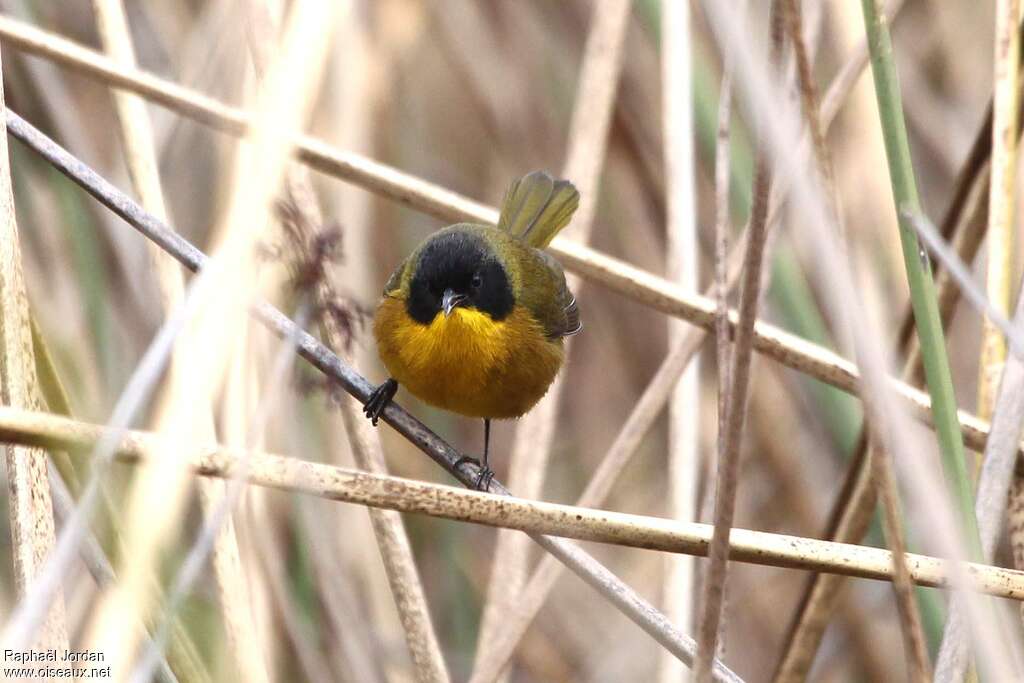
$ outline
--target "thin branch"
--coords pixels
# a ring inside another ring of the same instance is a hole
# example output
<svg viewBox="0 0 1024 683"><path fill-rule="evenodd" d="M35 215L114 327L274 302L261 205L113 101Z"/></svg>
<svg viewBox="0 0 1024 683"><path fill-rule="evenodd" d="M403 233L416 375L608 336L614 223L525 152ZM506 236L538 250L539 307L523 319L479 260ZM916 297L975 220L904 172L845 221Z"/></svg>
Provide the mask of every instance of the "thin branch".
<svg viewBox="0 0 1024 683"><path fill-rule="evenodd" d="M703 343L707 333L699 329L691 329L666 356L645 389L576 503L577 506L598 507L604 503L618 477L632 458L663 409L679 379ZM513 609L505 614L501 628L495 632L486 657L478 659L477 670L469 683L491 683L507 662L560 576L562 567L550 558L544 558L519 596ZM739 279L741 259L736 258L729 274L729 287ZM742 250L733 255L742 257Z"/></svg>
<svg viewBox="0 0 1024 683"><path fill-rule="evenodd" d="M740 449L749 396L750 369L753 352L753 333L761 297L762 270L768 223L769 194L771 185L772 161L762 140L758 145L751 214L747 230L748 239L739 300L739 324L735 334L730 370L730 383L724 419L725 433L719 439L714 516L714 531L702 594L701 614L698 633L698 657L694 679L700 683L710 680L710 667L716 651L726 589L729 538L734 516L739 475ZM778 73L781 67L783 43L783 24L779 1L773 0L769 14L771 45L769 58L774 72Z"/></svg>
<svg viewBox="0 0 1024 683"><path fill-rule="evenodd" d="M329 499L491 526L518 529L533 534L552 534L580 540L668 552L706 555L713 534L711 525L531 500L350 469L284 456L207 444L185 445L185 452L173 454L174 462L200 475L227 478L238 476L250 484ZM892 554L888 550L736 528L730 539L731 559L754 564L799 569L813 568L869 579L893 581ZM105 438L113 438L117 460L131 465L165 457L168 438L160 433L131 430L119 430L45 413L0 407L0 441L83 453ZM968 566L972 589L980 594L1024 601L1024 572L971 562ZM950 586L949 561L919 554L908 554L908 564L917 585L942 588Z"/></svg>
<svg viewBox="0 0 1024 683"><path fill-rule="evenodd" d="M87 166L8 109L8 131L29 146L135 228L164 248L190 270L198 271L208 262L208 257L153 217ZM691 640L677 631L665 617L618 578L577 546L555 538L531 534L534 541L562 562L656 640L686 662L692 660L694 646ZM253 314L281 338L296 338L298 354L360 402L365 402L375 387L319 342L266 302L254 305ZM382 419L466 486L472 486L479 474L477 466L467 461L455 466L462 458L461 453L442 440L393 401L383 410ZM507 493L507 489L495 480L490 490Z"/></svg>

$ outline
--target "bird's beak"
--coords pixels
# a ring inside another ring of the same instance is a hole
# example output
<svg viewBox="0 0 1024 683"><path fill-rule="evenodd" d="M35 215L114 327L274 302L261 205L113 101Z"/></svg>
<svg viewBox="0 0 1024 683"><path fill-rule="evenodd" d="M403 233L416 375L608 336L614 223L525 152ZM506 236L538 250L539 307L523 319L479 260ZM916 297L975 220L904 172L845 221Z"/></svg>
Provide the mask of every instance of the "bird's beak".
<svg viewBox="0 0 1024 683"><path fill-rule="evenodd" d="M446 289L443 294L441 304L442 309L446 318L450 316L453 309L463 303L467 297L463 294L454 292L452 289Z"/></svg>

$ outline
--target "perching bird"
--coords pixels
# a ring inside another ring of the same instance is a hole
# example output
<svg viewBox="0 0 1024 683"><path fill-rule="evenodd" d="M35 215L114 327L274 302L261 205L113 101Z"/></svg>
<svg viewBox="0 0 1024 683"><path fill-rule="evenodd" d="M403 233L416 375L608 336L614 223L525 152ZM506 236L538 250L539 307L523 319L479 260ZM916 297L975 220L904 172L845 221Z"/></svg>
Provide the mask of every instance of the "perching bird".
<svg viewBox="0 0 1024 683"><path fill-rule="evenodd" d="M575 298L569 290L561 266L542 250L569 221L579 203L579 193L568 180L555 180L545 172L534 172L512 183L503 200L498 227L465 223L448 226L433 234L396 268L386 283L374 320L374 332L380 356L391 377L375 390L363 408L374 425L400 384L429 404L467 416L484 418L485 441L482 461L465 456L458 462L473 461L481 467L475 486L486 490L494 473L488 466L490 420L521 417L541 399L564 362L563 338L578 333L582 328Z"/></svg>

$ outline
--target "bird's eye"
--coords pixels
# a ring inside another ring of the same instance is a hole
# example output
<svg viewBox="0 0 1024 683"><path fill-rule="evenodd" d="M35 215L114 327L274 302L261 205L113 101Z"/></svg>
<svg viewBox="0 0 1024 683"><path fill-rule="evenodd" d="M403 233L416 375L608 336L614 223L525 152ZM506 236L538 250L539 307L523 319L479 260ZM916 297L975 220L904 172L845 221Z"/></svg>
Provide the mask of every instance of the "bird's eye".
<svg viewBox="0 0 1024 683"><path fill-rule="evenodd" d="M479 289L482 285L482 277L480 273L475 273L472 278L471 284L474 289Z"/></svg>

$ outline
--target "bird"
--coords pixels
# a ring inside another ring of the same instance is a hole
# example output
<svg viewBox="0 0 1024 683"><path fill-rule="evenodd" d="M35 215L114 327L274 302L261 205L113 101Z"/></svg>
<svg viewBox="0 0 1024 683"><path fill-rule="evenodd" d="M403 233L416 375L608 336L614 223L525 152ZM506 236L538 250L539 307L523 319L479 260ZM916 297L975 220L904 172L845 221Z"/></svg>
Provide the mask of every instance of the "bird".
<svg viewBox="0 0 1024 683"><path fill-rule="evenodd" d="M461 222L435 231L396 267L387 281L372 321L378 354L390 376L371 393L362 410L374 425L401 385L425 403L465 416L484 419L483 459L462 455L455 466L471 461L479 467L473 487L487 491L494 475L488 460L491 420L520 418L542 398L565 362L564 339L583 330L578 306L559 263L544 249L570 221L579 203L579 193L572 183L538 170L513 181L504 196L497 226Z"/></svg>

